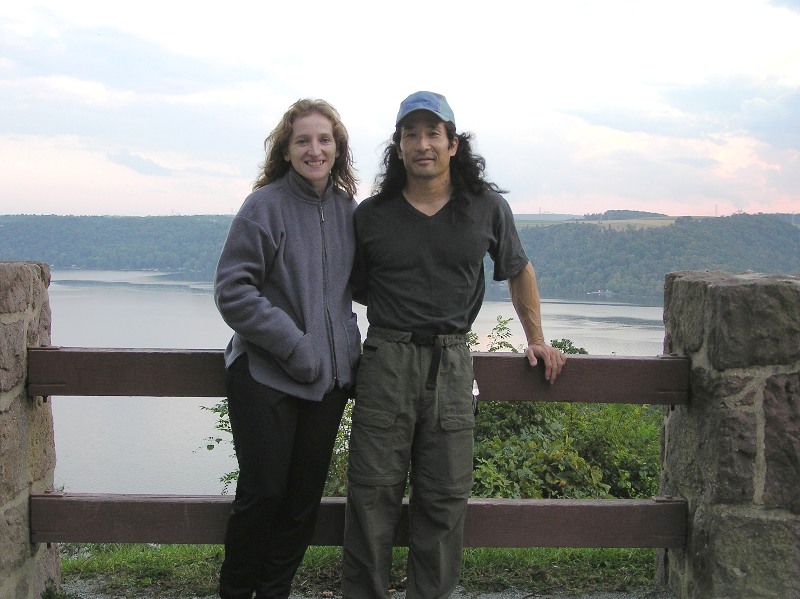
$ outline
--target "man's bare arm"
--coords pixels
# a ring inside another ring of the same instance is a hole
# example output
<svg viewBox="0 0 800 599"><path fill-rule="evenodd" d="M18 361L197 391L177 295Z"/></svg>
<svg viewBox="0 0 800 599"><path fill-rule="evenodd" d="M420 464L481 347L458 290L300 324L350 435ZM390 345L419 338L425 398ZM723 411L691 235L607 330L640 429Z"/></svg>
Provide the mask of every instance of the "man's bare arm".
<svg viewBox="0 0 800 599"><path fill-rule="evenodd" d="M541 320L541 304L536 281L535 271L529 261L524 269L508 281L510 294L515 310L525 332L527 344L526 355L531 365L535 366L539 359L543 360L545 367L545 376L551 384L555 381L564 366L566 359L561 351L545 343Z"/></svg>

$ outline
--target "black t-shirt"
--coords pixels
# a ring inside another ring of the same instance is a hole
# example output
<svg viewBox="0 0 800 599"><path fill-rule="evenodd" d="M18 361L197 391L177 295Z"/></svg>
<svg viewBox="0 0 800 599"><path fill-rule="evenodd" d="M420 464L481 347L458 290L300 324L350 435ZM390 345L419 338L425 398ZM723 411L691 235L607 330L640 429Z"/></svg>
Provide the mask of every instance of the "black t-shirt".
<svg viewBox="0 0 800 599"><path fill-rule="evenodd" d="M444 333L467 333L480 310L484 294L484 257L488 251L494 263L493 279L501 281L518 274L529 262L517 233L510 207L502 196L493 192L486 192L477 197L464 194L451 200L432 217L417 210L402 196L390 198L373 197L363 201L355 211L356 258L351 281L357 298L366 300L369 325L399 330Z"/></svg>

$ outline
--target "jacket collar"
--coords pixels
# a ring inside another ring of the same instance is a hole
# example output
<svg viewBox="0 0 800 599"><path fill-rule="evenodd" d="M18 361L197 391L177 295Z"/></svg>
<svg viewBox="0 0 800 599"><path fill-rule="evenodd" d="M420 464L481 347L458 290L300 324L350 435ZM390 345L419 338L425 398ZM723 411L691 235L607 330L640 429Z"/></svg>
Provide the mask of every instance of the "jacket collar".
<svg viewBox="0 0 800 599"><path fill-rule="evenodd" d="M332 197L333 189L333 184L330 176L324 194L320 197L310 184L291 167L285 176L285 180L290 192L301 200L316 203L325 202Z"/></svg>

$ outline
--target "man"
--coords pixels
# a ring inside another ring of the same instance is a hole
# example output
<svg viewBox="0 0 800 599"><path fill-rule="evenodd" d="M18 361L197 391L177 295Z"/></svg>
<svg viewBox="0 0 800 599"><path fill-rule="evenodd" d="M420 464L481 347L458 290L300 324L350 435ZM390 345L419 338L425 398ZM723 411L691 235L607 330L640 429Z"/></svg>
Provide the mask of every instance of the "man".
<svg viewBox="0 0 800 599"><path fill-rule="evenodd" d="M527 337L526 355L532 367L543 361L545 378L554 383L565 362L564 354L544 343L535 273L519 241L511 210L495 185L484 180L484 159L472 153L469 134L456 134L454 115L444 96L426 91L413 93L401 103L392 140L384 155L383 169L376 182L377 194L361 203L355 211L356 259L351 282L356 300L366 303L369 326L358 374L349 450L348 493L344 546L343 595L345 599L374 599L387 596L393 535L410 467L410 531L406 599L448 598L459 580L465 511L472 484L474 414L472 404L473 371L466 336L482 304L484 292L484 256L488 252L494 263L494 280L508 280L513 304Z"/></svg>

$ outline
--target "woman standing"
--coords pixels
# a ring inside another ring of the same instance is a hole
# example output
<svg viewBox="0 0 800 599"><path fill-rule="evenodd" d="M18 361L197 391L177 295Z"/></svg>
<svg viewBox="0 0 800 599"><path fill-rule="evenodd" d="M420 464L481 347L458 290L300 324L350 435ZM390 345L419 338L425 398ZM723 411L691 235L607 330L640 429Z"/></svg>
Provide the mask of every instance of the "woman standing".
<svg viewBox="0 0 800 599"><path fill-rule="evenodd" d="M220 574L220 596L224 599L287 599L293 578L310 541L341 416L354 382L354 371L360 355L360 337L347 283L354 257L353 216L356 183L347 132L336 110L325 101L304 99L292 105L265 141L266 157L261 174L233 220L215 274L215 300L221 316L235 332L225 351L228 411L240 473L225 539L225 555Z"/></svg>

